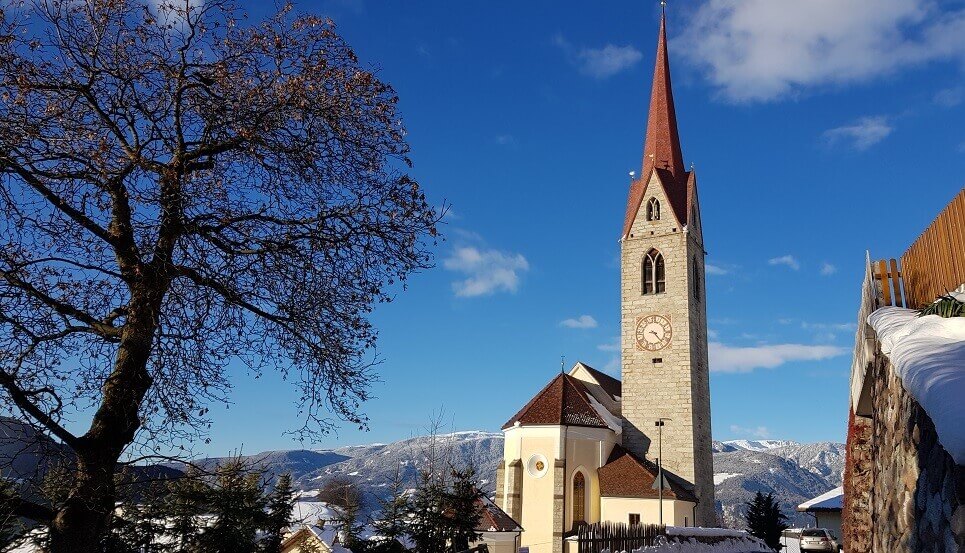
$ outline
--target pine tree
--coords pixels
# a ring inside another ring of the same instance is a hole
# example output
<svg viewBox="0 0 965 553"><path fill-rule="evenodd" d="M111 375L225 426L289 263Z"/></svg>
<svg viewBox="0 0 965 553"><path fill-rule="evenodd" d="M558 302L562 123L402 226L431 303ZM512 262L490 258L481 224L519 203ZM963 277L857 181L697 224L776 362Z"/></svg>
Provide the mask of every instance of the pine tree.
<svg viewBox="0 0 965 553"><path fill-rule="evenodd" d="M420 474L420 479L410 505L410 523L408 527L408 533L417 553L437 553L446 550L446 530L447 522L444 514L446 494L446 486L440 478L434 477L430 471L424 469Z"/></svg>
<svg viewBox="0 0 965 553"><path fill-rule="evenodd" d="M291 482L291 475L286 473L279 476L272 492L267 501L266 525L264 529L265 534L261 543L261 550L265 553L276 553L280 551L285 529L291 525L292 511L295 503Z"/></svg>
<svg viewBox="0 0 965 553"><path fill-rule="evenodd" d="M257 553L257 531L266 526L266 511L267 501L263 492L262 473L249 470L238 460L233 460L218 467L216 484L210 491L208 504L211 523L199 534L193 551L208 553Z"/></svg>
<svg viewBox="0 0 965 553"><path fill-rule="evenodd" d="M203 481L200 472L190 467L183 477L167 482L166 493L158 502L158 509L160 517L169 521L166 531L173 543L173 549L180 553L191 549L204 529L203 524L203 516L207 510L211 492L208 485Z"/></svg>
<svg viewBox="0 0 965 553"><path fill-rule="evenodd" d="M483 506L481 500L485 497L478 487L478 479L474 467L470 466L461 470L453 468L451 472L452 478L450 488L446 495L445 500L444 512L447 523L447 540L452 551L459 552L469 548L470 543L475 542L481 535L476 531L482 512Z"/></svg>
<svg viewBox="0 0 965 553"><path fill-rule="evenodd" d="M404 548L401 543L408 531L407 524L408 514L410 509L409 500L405 487L405 482L400 464L397 468L395 476L389 484L389 496L378 500L379 512L372 524L376 534L379 538L370 549L372 553L404 553Z"/></svg>
<svg viewBox="0 0 965 553"><path fill-rule="evenodd" d="M781 549L780 539L783 531L788 528L786 516L781 511L772 494L765 495L758 491L753 501L746 503L748 509L746 516L749 533L765 542L767 546L777 550Z"/></svg>

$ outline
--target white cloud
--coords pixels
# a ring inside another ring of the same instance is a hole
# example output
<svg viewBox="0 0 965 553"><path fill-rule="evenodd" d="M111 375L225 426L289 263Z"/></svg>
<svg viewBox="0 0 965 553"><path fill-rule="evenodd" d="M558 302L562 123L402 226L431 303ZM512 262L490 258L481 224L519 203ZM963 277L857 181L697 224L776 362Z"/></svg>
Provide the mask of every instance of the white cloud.
<svg viewBox="0 0 965 553"><path fill-rule="evenodd" d="M507 146L515 146L519 144L516 137L510 134L503 134L495 136L495 141L498 145Z"/></svg>
<svg viewBox="0 0 965 553"><path fill-rule="evenodd" d="M934 95L933 102L942 107L954 107L962 103L963 99L965 96L965 88L961 87L955 87L941 90Z"/></svg>
<svg viewBox="0 0 965 553"><path fill-rule="evenodd" d="M590 315L582 315L576 318L569 318L560 322L560 325L568 328L585 329L596 328L598 325L597 321Z"/></svg>
<svg viewBox="0 0 965 553"><path fill-rule="evenodd" d="M607 44L600 48L576 48L565 39L560 33L553 37L553 43L565 53L569 61L575 65L582 74L598 79L606 79L631 67L642 59L642 53L631 45L622 46Z"/></svg>
<svg viewBox="0 0 965 553"><path fill-rule="evenodd" d="M852 123L827 130L822 134L825 140L829 145L833 146L843 142L855 150L864 151L888 137L895 130L886 116L870 116L860 118Z"/></svg>
<svg viewBox="0 0 965 553"><path fill-rule="evenodd" d="M445 269L467 275L465 279L454 282L451 286L458 297L472 297L488 295L501 291L515 293L519 287L521 274L529 269L529 264L523 255L506 253L491 249L484 249L468 246L456 248L443 264Z"/></svg>
<svg viewBox="0 0 965 553"><path fill-rule="evenodd" d="M711 340L715 340L719 339L719 332L716 330L712 329L708 329L708 336Z"/></svg>
<svg viewBox="0 0 965 553"><path fill-rule="evenodd" d="M827 345L783 344L742 347L729 346L719 342L709 342L710 370L714 372L727 373L747 373L759 368L774 368L789 362L802 361L819 361L839 356L848 352L845 348Z"/></svg>
<svg viewBox="0 0 965 553"><path fill-rule="evenodd" d="M850 331L852 332L856 330L856 323L814 323L805 321L801 321L801 328L808 330L825 330L846 331Z"/></svg>
<svg viewBox="0 0 965 553"><path fill-rule="evenodd" d="M700 67L725 98L737 102L768 101L796 95L814 88L865 82L913 66L937 60L960 60L965 58L965 9L932 0L708 0L701 5L675 44L686 57Z"/></svg>
<svg viewBox="0 0 965 553"><path fill-rule="evenodd" d="M729 273L727 269L711 264L705 264L706 275L725 275Z"/></svg>
<svg viewBox="0 0 965 553"><path fill-rule="evenodd" d="M796 271L799 270L800 266L799 262L794 256L790 255L785 255L778 257L772 258L768 260L768 264L773 266L780 265L784 265Z"/></svg>
<svg viewBox="0 0 965 553"><path fill-rule="evenodd" d="M827 262L823 262L820 270L820 274L826 276L831 275L837 272L837 267L832 264Z"/></svg>
<svg viewBox="0 0 965 553"><path fill-rule="evenodd" d="M620 337L618 336L613 338L610 342L598 345L597 348L598 350L606 352L617 352L621 351Z"/></svg>
<svg viewBox="0 0 965 553"><path fill-rule="evenodd" d="M751 437L761 439L768 439L771 435L769 429L764 426L760 426L749 428L736 425L731 425L729 430L737 436Z"/></svg>

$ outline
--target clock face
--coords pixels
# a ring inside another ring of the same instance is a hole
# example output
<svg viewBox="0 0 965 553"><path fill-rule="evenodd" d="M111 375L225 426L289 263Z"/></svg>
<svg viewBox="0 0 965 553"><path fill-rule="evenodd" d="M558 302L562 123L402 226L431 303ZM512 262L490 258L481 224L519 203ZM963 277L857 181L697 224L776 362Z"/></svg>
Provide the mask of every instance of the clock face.
<svg viewBox="0 0 965 553"><path fill-rule="evenodd" d="M657 314L652 314L638 318L636 329L636 340L638 349L652 351L656 351L664 348L670 343L672 336L672 329L670 321L667 317Z"/></svg>

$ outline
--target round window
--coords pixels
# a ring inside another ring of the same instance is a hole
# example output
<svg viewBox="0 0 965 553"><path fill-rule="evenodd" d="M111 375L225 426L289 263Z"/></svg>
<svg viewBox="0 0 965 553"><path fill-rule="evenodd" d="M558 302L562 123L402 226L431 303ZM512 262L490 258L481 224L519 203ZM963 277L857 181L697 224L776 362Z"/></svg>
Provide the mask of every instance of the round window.
<svg viewBox="0 0 965 553"><path fill-rule="evenodd" d="M533 454L527 463L527 471L532 477L539 478L543 477L548 472L548 463L545 457L540 454Z"/></svg>

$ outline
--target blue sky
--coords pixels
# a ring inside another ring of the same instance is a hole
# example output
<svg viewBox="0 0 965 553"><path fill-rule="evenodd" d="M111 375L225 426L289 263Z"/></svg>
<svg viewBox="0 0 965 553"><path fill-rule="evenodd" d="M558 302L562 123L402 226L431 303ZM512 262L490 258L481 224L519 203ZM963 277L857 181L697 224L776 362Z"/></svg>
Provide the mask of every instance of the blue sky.
<svg viewBox="0 0 965 553"><path fill-rule="evenodd" d="M579 359L618 376L619 292L618 241L631 169L639 171L659 13L658 2L385 2L350 0L299 4L300 9L328 14L362 59L397 89L412 151L413 172L435 203L453 206L443 229L448 241L437 249L436 268L413 277L410 288L373 316L381 332L379 382L366 408L372 429L365 434L348 427L321 440L321 447L397 439L420 433L435 410L446 409L453 428L496 430L559 370L561 354L568 366ZM806 441L844 440L850 358L865 249L877 257L898 257L962 186L965 172L965 2L917 0L713 0L669 5L668 24L676 103L685 159L698 173L707 251L714 438L776 438ZM216 407L208 454L299 447L282 432L298 426L294 390L270 374L256 381L239 373L230 408Z"/></svg>

